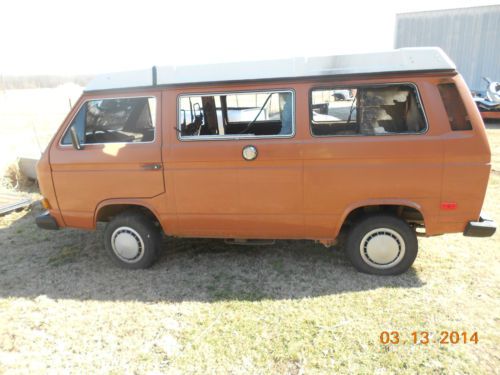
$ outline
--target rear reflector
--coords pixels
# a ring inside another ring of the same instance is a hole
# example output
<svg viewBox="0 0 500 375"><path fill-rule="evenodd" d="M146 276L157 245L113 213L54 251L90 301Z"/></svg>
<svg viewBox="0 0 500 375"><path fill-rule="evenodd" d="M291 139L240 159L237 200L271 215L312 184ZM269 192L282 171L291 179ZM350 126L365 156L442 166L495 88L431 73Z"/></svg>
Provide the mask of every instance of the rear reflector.
<svg viewBox="0 0 500 375"><path fill-rule="evenodd" d="M441 209L444 210L455 210L457 207L457 203L455 202L442 202L440 206Z"/></svg>

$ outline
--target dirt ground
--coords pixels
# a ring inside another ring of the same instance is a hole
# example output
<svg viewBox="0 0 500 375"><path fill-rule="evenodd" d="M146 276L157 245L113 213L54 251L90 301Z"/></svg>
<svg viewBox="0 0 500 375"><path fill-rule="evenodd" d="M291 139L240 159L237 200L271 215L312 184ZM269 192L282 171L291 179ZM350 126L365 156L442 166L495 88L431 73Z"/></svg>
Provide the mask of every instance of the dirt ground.
<svg viewBox="0 0 500 375"><path fill-rule="evenodd" d="M458 234L420 239L420 253L412 269L404 275L393 277L377 277L357 273L340 252L305 241L281 241L271 247L235 247L216 240L166 239L160 261L150 270L129 271L116 268L106 255L102 243L102 227L95 232L71 230L45 231L37 229L33 219L40 209L36 208L0 217L0 373L45 373L70 371L84 373L294 373L445 373L500 374L499 293L500 279L500 234L484 239L466 238ZM492 147L494 164L484 208L500 221L500 125L489 124L488 133ZM478 332L479 343L440 344L441 331ZM381 345L381 331L399 331L401 339L399 344ZM411 343L413 331L428 331L431 339L428 345Z"/></svg>

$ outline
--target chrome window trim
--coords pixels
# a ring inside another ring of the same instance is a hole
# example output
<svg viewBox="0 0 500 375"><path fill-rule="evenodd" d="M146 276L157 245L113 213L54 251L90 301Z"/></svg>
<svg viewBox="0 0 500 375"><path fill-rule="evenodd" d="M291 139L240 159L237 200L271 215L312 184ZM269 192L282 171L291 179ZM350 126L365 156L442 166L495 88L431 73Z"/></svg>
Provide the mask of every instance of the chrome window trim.
<svg viewBox="0 0 500 375"><path fill-rule="evenodd" d="M75 118L86 103L90 101L101 100L125 99L144 98L154 98L156 103L156 108L158 108L158 101L161 105L161 100L158 100L158 96L152 96L141 95L137 96L111 97L95 98L91 98L84 100L74 113L64 131L59 139L58 146L64 148L73 147L71 143L67 144L63 144L62 142ZM81 143L82 146L100 145L115 144L150 144L156 142L157 132L157 125L156 123L158 111L157 109L155 115L154 137L152 141L142 142L116 142L94 143Z"/></svg>
<svg viewBox="0 0 500 375"><path fill-rule="evenodd" d="M227 140L251 140L281 138L294 138L296 134L296 121L295 117L296 95L295 90L290 88L291 89L266 89L250 90L219 92L205 92L183 93L177 95L177 106L176 110L177 122L176 127L177 139L182 142L187 141L201 141L212 140L216 141ZM180 133L179 113L180 115L180 101L182 97L205 96L214 96L243 94L262 93L286 93L292 93L292 133L285 135L262 135L258 136L254 135L217 135L209 136L211 135L191 136L182 136Z"/></svg>
<svg viewBox="0 0 500 375"><path fill-rule="evenodd" d="M314 138L350 137L365 137L396 136L419 135L427 134L429 130L429 124L424 104L423 105L418 87L414 82L398 82L394 83L389 83L360 84L356 85L337 85L337 84L326 86L315 86L310 88L309 93L309 129L310 135ZM349 135L345 134L339 135L315 135L312 130L313 117L312 110L312 92L316 90L335 90L343 88L345 89L363 87L380 87L399 86L401 85L405 85L413 87L416 93L416 99L422 110L423 117L426 127L421 132L401 133L392 133L370 134L361 134Z"/></svg>

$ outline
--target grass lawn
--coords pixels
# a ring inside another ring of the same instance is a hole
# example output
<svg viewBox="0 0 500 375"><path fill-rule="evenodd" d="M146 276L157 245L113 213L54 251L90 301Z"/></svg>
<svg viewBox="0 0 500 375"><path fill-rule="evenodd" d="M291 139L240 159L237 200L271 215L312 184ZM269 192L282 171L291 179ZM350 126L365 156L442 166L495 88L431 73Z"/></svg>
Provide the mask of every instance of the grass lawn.
<svg viewBox="0 0 500 375"><path fill-rule="evenodd" d="M466 238L459 234L420 239L420 253L412 269L406 274L395 277L378 277L357 273L348 263L341 252L308 242L282 241L271 247L235 247L216 240L167 239L161 260L151 270L129 271L116 268L105 254L101 243L102 227L97 233L72 230L50 232L37 229L34 224L36 209L0 217L0 372L159 373L245 373L258 374L281 373L360 373L395 374L405 373L500 374L499 293L500 279L500 234L484 239ZM492 146L494 165L484 208L500 221L500 126L490 126L488 132ZM478 343L440 344L441 331L478 332ZM400 331L400 344L383 346L378 339L382 331ZM412 344L413 331L429 331L429 344Z"/></svg>

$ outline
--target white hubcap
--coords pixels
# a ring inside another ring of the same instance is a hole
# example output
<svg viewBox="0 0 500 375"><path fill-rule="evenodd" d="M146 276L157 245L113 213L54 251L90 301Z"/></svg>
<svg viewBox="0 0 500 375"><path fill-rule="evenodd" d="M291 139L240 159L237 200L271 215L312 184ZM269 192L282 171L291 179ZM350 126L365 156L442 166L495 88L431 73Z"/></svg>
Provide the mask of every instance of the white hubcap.
<svg viewBox="0 0 500 375"><path fill-rule="evenodd" d="M375 268L382 269L393 267L401 262L405 253L405 244L403 239L400 234L393 230L388 228L377 228L367 233L360 242L360 253L363 260L369 265Z"/></svg>
<svg viewBox="0 0 500 375"><path fill-rule="evenodd" d="M133 229L129 227L118 227L113 233L111 237L111 242L112 248L117 257L118 257L123 261L129 263L134 263L140 260L144 254L144 243L141 237L138 232Z"/></svg>

